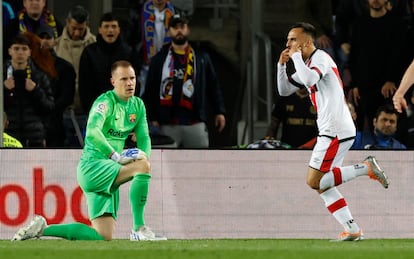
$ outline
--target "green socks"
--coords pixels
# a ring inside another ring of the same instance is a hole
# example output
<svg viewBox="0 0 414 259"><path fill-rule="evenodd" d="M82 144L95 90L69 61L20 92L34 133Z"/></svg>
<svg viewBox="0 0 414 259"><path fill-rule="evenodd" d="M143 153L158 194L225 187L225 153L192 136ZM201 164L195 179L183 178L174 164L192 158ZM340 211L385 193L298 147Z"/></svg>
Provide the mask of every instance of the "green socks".
<svg viewBox="0 0 414 259"><path fill-rule="evenodd" d="M130 201L132 212L133 222L133 226L134 230L138 230L141 226L145 225L144 213L145 209L151 176L150 174L137 174L131 181L129 196L130 194ZM48 226L44 229L43 236L60 237L69 240L105 240L96 230L89 226L81 223L70 223L68 224L53 224Z"/></svg>
<svg viewBox="0 0 414 259"><path fill-rule="evenodd" d="M136 232L141 226L145 225L144 212L149 188L149 184L151 176L150 174L138 174L134 176L131 182L129 194L132 213L133 221L133 228Z"/></svg>
<svg viewBox="0 0 414 259"><path fill-rule="evenodd" d="M68 224L58 224L52 225L54 224L48 226L44 229L43 236L49 236L58 237L70 240L105 240L96 230L89 226L81 223L70 223Z"/></svg>

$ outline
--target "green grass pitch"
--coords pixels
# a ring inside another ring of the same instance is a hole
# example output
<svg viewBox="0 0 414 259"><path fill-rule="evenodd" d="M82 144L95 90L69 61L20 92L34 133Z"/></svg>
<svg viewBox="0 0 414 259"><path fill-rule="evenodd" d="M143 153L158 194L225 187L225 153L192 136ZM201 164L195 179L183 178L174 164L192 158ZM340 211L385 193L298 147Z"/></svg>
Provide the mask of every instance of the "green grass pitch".
<svg viewBox="0 0 414 259"><path fill-rule="evenodd" d="M32 240L18 242L13 242L6 240L0 240L0 258L4 259L31 258L53 259L76 258L99 259L111 258L122 259L130 258L145 259L171 258L184 259L211 259L215 258L232 259L280 258L293 259L300 258L313 259L342 259L361 258L365 259L400 258L414 258L414 239L370 239L357 242L332 242L322 239L231 239L187 240L172 240L156 242L132 242L128 240L98 241L73 241L48 239Z"/></svg>

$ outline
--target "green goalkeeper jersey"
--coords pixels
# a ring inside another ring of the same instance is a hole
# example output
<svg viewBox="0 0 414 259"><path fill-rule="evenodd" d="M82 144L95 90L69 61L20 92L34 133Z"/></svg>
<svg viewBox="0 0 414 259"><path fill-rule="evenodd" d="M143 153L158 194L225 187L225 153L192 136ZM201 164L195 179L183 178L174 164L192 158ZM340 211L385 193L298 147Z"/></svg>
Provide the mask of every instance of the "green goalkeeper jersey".
<svg viewBox="0 0 414 259"><path fill-rule="evenodd" d="M140 98L133 96L126 102L120 99L112 89L101 95L95 100L89 113L88 121L86 129L85 144L82 155L83 158L92 159L100 159L109 158L113 151L120 153L124 150L125 141L130 133L134 132L136 136L137 147L146 153L149 159L151 150L151 144L146 116L146 110L143 102Z"/></svg>

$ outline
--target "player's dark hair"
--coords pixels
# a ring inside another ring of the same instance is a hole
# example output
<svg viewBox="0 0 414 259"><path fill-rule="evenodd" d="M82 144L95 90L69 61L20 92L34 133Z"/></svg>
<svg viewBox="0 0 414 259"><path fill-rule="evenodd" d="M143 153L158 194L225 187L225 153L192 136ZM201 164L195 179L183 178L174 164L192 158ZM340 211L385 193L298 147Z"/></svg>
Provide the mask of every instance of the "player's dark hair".
<svg viewBox="0 0 414 259"><path fill-rule="evenodd" d="M74 19L77 23L83 23L89 21L89 13L84 7L80 5L76 5L70 10L68 14L67 19L68 20Z"/></svg>
<svg viewBox="0 0 414 259"><path fill-rule="evenodd" d="M132 65L129 61L123 60L119 60L115 62L114 62L111 67L111 74L119 67L125 67L123 68L132 67Z"/></svg>
<svg viewBox="0 0 414 259"><path fill-rule="evenodd" d="M314 26L312 24L304 22L296 22L291 28L291 29L298 28L302 28L304 32L305 33L312 37L312 39L316 39L316 30Z"/></svg>

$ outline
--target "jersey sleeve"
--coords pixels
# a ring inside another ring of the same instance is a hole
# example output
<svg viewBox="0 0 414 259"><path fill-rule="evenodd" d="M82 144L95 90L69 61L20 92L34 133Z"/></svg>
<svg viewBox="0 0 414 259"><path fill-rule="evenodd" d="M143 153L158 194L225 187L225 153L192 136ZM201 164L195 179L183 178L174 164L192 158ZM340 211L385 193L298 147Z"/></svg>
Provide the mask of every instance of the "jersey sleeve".
<svg viewBox="0 0 414 259"><path fill-rule="evenodd" d="M297 52L292 55L292 60L294 64L296 71L295 76L297 76L301 82L302 83L307 87L309 87L316 84L322 77L326 72L326 67L328 67L322 63L324 62L319 62L314 64L310 67L307 67L302 58L302 57L301 53ZM316 61L317 59L318 58L314 58L311 60Z"/></svg>
<svg viewBox="0 0 414 259"><path fill-rule="evenodd" d="M137 148L138 148L146 153L148 157L149 158L151 154L151 142L149 134L149 130L147 120L146 113L146 109L144 104L142 100L138 99L139 100L137 103L138 117L137 115L138 120L136 126L134 130L136 137Z"/></svg>
<svg viewBox="0 0 414 259"><path fill-rule="evenodd" d="M103 130L106 118L112 114L114 108L109 99L98 98L92 106L88 119L86 134L86 138L94 147L96 149L100 152L106 157L109 157L114 150L103 134Z"/></svg>
<svg viewBox="0 0 414 259"><path fill-rule="evenodd" d="M288 96L292 94L297 91L300 87L300 85L290 78L288 76L286 72L286 66L287 65L278 63L277 66L278 69L277 74L277 85L278 91L281 96Z"/></svg>

